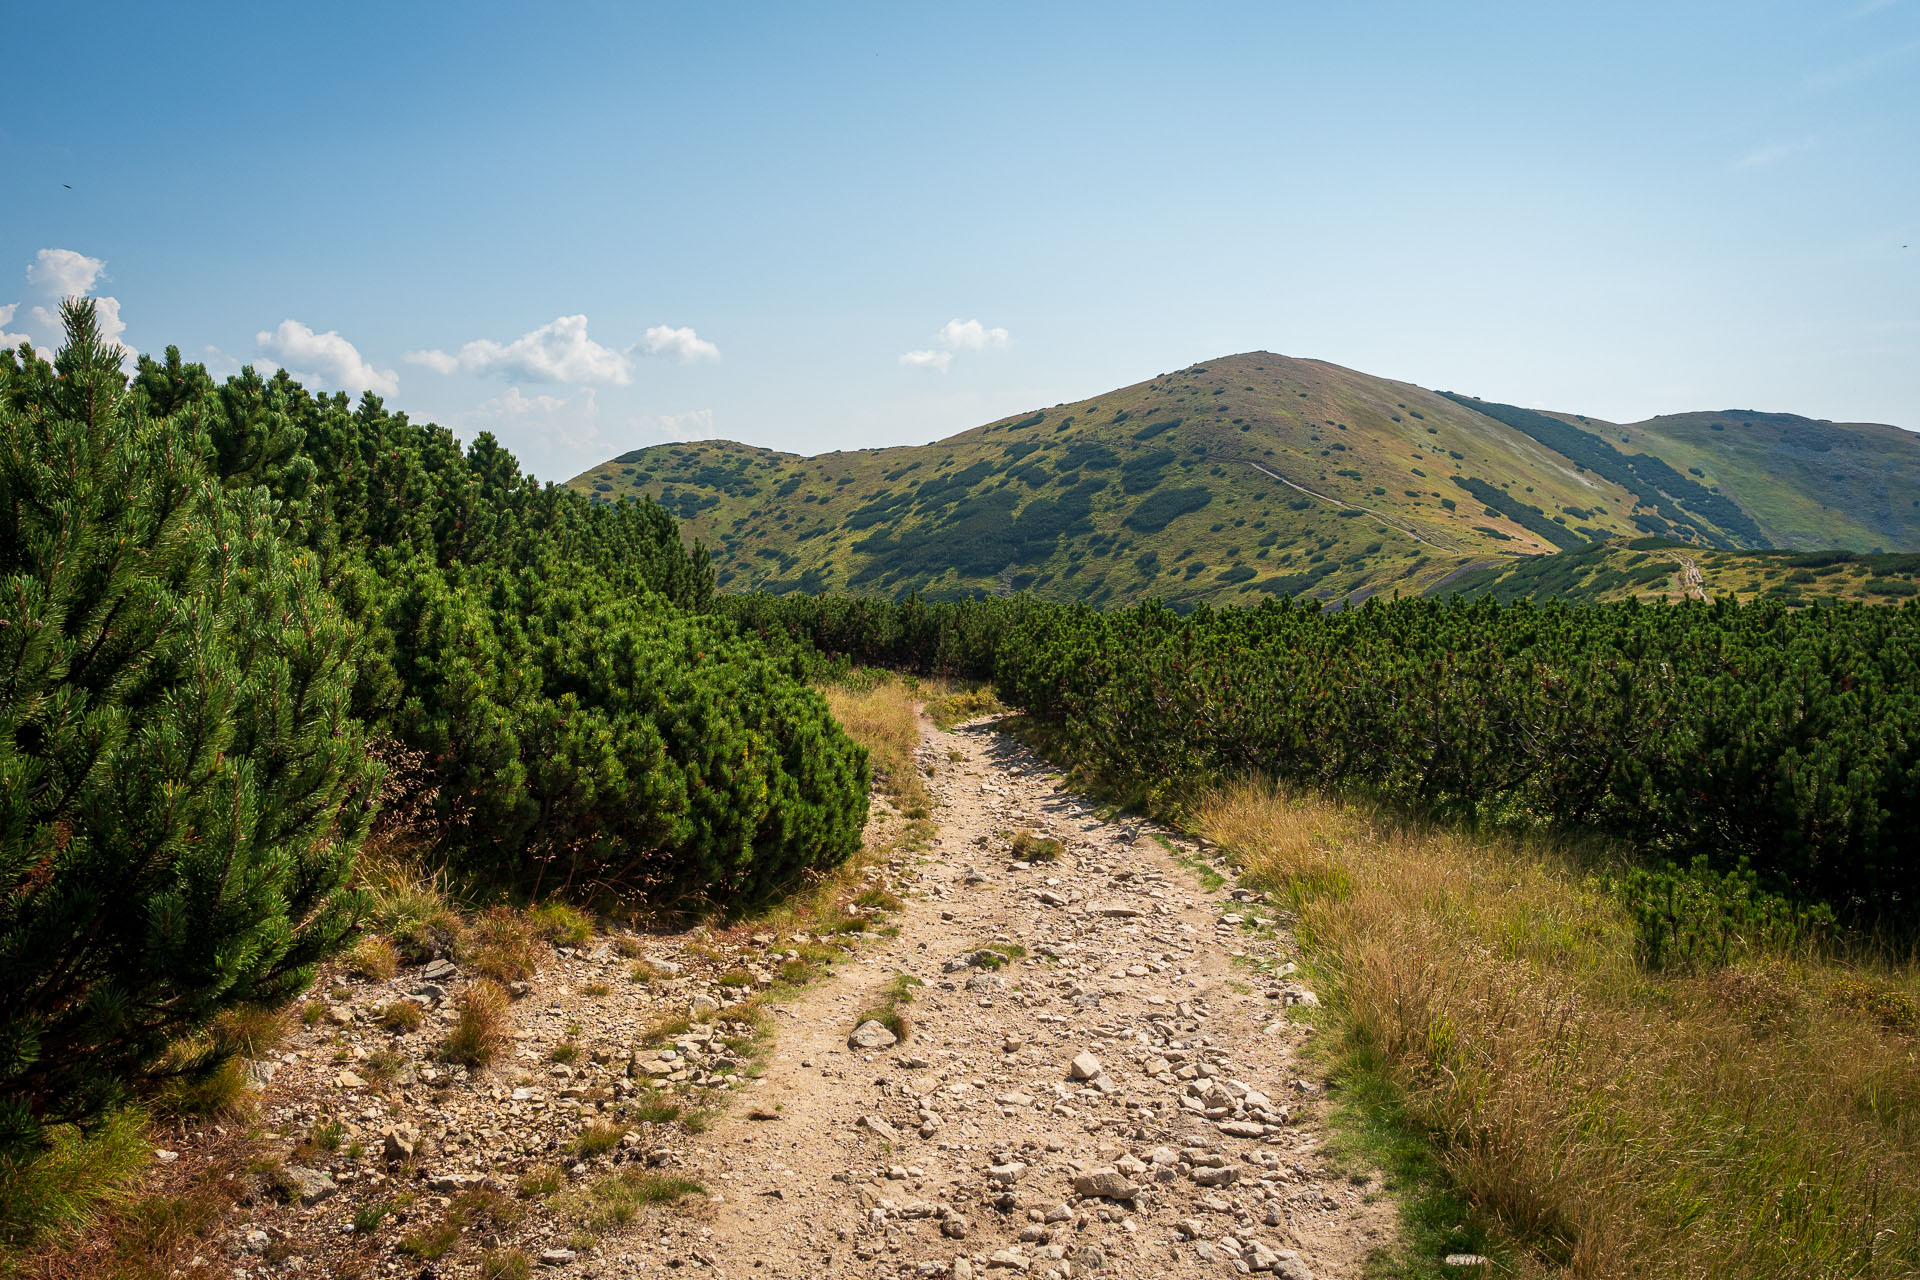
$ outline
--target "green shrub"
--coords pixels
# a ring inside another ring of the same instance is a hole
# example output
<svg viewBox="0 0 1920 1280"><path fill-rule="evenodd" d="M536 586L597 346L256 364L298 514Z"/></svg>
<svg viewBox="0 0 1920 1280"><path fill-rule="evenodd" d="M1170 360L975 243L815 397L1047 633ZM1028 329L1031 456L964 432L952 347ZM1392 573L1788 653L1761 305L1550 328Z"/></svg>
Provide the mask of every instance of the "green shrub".
<svg viewBox="0 0 1920 1280"><path fill-rule="evenodd" d="M1832 914L1824 905L1805 909L1759 889L1755 874L1744 867L1717 873L1702 856L1685 870L1671 865L1656 870L1635 869L1622 881L1621 892L1634 923L1638 957L1647 968L1696 970L1720 967L1749 952L1775 950L1819 937L1833 925Z"/></svg>
<svg viewBox="0 0 1920 1280"><path fill-rule="evenodd" d="M94 1123L126 1099L131 1081L156 1071L170 1046L236 1005L282 1005L308 985L317 962L343 944L358 907L346 884L377 782L349 704L355 647L344 613L322 586L314 558L283 537L282 516L264 490L220 486L201 462L210 447L204 416L189 409L159 415L125 385L118 350L102 342L91 302L65 305L66 343L53 366L0 356L0 670L0 947L0 1156L19 1161L45 1146L47 1125ZM217 1054L169 1065L183 1072L218 1070Z"/></svg>

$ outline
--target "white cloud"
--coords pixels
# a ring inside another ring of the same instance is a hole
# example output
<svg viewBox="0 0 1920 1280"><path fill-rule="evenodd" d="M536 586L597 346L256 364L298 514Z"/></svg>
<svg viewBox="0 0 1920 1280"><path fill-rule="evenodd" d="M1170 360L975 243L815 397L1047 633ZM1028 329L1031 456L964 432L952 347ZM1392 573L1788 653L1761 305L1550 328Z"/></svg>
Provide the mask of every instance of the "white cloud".
<svg viewBox="0 0 1920 1280"><path fill-rule="evenodd" d="M947 323L938 333L937 340L948 349L977 351L992 348L1005 348L1011 343L1007 329L998 327L989 329L976 319L962 320L955 318Z"/></svg>
<svg viewBox="0 0 1920 1280"><path fill-rule="evenodd" d="M655 356L671 356L684 363L705 359L716 360L721 356L719 350L714 343L699 338L692 328L660 325L647 328L642 346L647 354Z"/></svg>
<svg viewBox="0 0 1920 1280"><path fill-rule="evenodd" d="M274 330L256 333L256 345L302 382L319 384L357 396L366 391L389 397L398 391L398 376L392 369L377 369L364 359L354 345L334 330L318 333L298 320L286 319Z"/></svg>
<svg viewBox="0 0 1920 1280"><path fill-rule="evenodd" d="M65 334L59 316L59 303L72 296L94 296L100 333L110 344L121 346L126 364L131 365L135 355L119 338L126 331L117 297L92 295L96 285L106 279L105 262L68 249L42 248L26 269L26 292L21 300L0 308L0 344L11 350L26 341L41 358L50 360ZM11 332L4 329L17 318L24 331Z"/></svg>
<svg viewBox="0 0 1920 1280"><path fill-rule="evenodd" d="M921 349L905 352L899 358L899 364L904 367L931 369L943 373L948 371L953 357L951 351L940 351L929 349Z"/></svg>
<svg viewBox="0 0 1920 1280"><path fill-rule="evenodd" d="M524 378L536 381L625 385L631 382L631 364L625 355L590 339L586 315L562 316L505 344L486 339L467 342L456 355L437 350L406 352L405 360L441 373L466 372Z"/></svg>
<svg viewBox="0 0 1920 1280"><path fill-rule="evenodd" d="M661 415L655 420L654 429L665 435L675 439L688 440L710 438L714 433L714 413L709 407L676 414Z"/></svg>
<svg viewBox="0 0 1920 1280"><path fill-rule="evenodd" d="M999 327L989 328L976 319L963 320L956 317L943 326L934 336L941 349L932 348L909 351L899 356L899 364L904 367L929 369L944 373L950 369L955 352L976 352L991 349L1004 349L1012 343L1007 329Z"/></svg>
<svg viewBox="0 0 1920 1280"><path fill-rule="evenodd" d="M518 417L530 414L552 415L568 405L568 399L544 394L531 397L525 396L518 387L510 387L505 396L482 402L477 411L486 415ZM585 393L590 405L594 393L590 390Z"/></svg>

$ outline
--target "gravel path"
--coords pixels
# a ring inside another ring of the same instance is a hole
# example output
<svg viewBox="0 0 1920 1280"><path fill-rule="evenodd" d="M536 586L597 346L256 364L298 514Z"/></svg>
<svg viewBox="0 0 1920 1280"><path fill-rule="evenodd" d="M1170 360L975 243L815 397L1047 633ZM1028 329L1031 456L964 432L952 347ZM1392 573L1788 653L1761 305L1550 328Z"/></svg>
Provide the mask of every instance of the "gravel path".
<svg viewBox="0 0 1920 1280"><path fill-rule="evenodd" d="M1267 1272L1293 1280L1359 1275L1365 1255L1390 1237L1392 1209L1374 1187L1330 1176L1317 1156L1319 1098L1290 1062L1307 1032L1287 1015L1312 995L1286 978L1289 941L1201 850L1150 825L1109 820L1019 745L979 721L945 733L926 727L921 759L937 801L938 839L895 888L908 900L895 937L870 945L838 978L777 1009L778 1042L763 1081L687 1155L687 1165L718 1197L675 1237L633 1240L607 1257L602 1275L643 1275L664 1263L692 1262L724 1275L978 1277L993 1275L1156 1277L1170 1274ZM908 1041L886 1047L850 1048L856 1018L900 972L918 980ZM1017 862L1008 837L1023 828L1065 846L1054 861ZM995 945L1020 957L995 967Z"/></svg>
<svg viewBox="0 0 1920 1280"><path fill-rule="evenodd" d="M1322 1100L1292 1061L1309 1031L1291 1016L1313 996L1288 978L1291 943L1256 895L1234 888L1230 869L1194 844L1145 823L1110 821L1018 744L980 722L942 733L925 724L919 762L935 800L936 839L916 853L900 842L907 820L878 796L867 838L892 858L863 872L863 885L904 899L885 926L814 940L753 924L648 936L620 930L554 953L513 992L498 1059L481 1071L447 1064L439 1053L475 975L447 957L374 981L338 969L317 987L308 1022L251 1068L262 1097L252 1175L232 1166L233 1133L221 1122L183 1127L158 1154L150 1191L220 1179L241 1201L212 1237L188 1245L172 1275L253 1280L312 1274L382 1280L500 1280L517 1272L490 1260L513 1254L555 1280L680 1276L1125 1277L1262 1272L1292 1280L1359 1276L1365 1255L1391 1238L1392 1209L1376 1185L1338 1177L1318 1154ZM826 943L843 958L828 978L773 1006L772 1048L758 1080L753 1026L732 1007L771 989L796 946ZM710 1194L632 1206L612 1222L594 1219L595 1190L626 1180L696 1179ZM857 1022L903 974L917 981L904 1043L871 1026L869 1048L849 1046ZM674 1106L718 1105L712 1129L690 1136ZM1059 841L1052 860L1018 860L1011 836ZM396 1026L391 1011L411 1004L417 1016Z"/></svg>

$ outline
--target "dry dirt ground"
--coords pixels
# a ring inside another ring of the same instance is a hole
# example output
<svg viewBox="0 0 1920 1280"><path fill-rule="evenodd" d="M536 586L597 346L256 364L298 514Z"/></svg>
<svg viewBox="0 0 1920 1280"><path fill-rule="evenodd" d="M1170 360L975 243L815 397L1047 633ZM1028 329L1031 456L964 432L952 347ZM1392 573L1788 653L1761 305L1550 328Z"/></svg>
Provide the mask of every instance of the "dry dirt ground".
<svg viewBox="0 0 1920 1280"><path fill-rule="evenodd" d="M269 1184L171 1272L178 1278L304 1275L510 1280L527 1266L559 1280L677 1275L816 1277L1157 1276L1262 1272L1294 1280L1359 1276L1367 1254L1391 1240L1393 1211L1376 1178L1338 1173L1320 1153L1323 1097L1295 1057L1311 1032L1300 1016L1314 996L1289 977L1291 941L1258 895L1238 888L1218 855L1150 824L1108 816L988 721L941 732L924 723L919 759L935 801L936 836L867 874L903 900L888 925L826 939L759 929L606 937L557 955L511 1003L511 1047L498 1063L474 1073L436 1061L469 976L445 961L380 982L333 979L320 990L327 1013L259 1064ZM729 1009L771 983L794 947L847 945L833 976L772 1006L770 1034L758 1039ZM851 1047L858 1016L904 986L912 991L906 1040ZM182 1135L164 1172L185 1178L223 1145L209 1133ZM695 1181L705 1191L651 1204L620 1200L620 1178L629 1191ZM395 1032L379 1015L397 999L421 1005L425 1025ZM1012 836L1024 830L1061 846L1052 860L1020 860ZM705 1133L672 1122L670 1101L712 1110ZM876 802L875 833L899 832L903 818ZM694 1016L662 1034L662 1017Z"/></svg>

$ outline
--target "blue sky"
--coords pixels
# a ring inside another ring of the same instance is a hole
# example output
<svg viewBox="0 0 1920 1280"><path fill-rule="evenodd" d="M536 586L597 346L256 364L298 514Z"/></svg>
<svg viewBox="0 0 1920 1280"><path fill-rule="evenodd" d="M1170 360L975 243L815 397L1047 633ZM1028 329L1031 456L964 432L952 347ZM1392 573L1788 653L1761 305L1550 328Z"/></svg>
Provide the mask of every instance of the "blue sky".
<svg viewBox="0 0 1920 1280"><path fill-rule="evenodd" d="M378 387L391 404L469 435L492 429L540 476L561 479L611 454L667 439L713 434L803 452L928 440L1021 409L1089 395L1215 355L1260 347L1498 399L1625 419L1687 409L1750 407L1920 427L1920 0L1701 4L698 5L429 5L0 6L11 49L0 129L0 332L46 341L36 310L65 288L112 298L125 343L147 352L173 343L218 371L279 362L315 386Z"/></svg>

